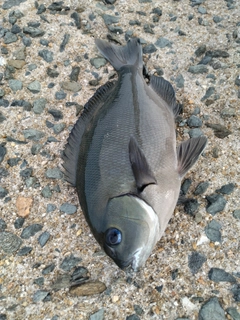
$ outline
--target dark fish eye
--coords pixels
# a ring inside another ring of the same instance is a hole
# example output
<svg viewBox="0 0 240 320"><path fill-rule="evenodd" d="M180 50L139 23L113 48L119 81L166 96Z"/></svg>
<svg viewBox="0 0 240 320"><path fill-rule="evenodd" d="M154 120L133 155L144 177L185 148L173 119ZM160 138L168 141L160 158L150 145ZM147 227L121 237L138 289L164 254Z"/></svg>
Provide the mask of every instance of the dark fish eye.
<svg viewBox="0 0 240 320"><path fill-rule="evenodd" d="M110 245L116 245L121 243L122 237L121 231L115 228L111 228L107 230L105 234L105 239L107 244Z"/></svg>

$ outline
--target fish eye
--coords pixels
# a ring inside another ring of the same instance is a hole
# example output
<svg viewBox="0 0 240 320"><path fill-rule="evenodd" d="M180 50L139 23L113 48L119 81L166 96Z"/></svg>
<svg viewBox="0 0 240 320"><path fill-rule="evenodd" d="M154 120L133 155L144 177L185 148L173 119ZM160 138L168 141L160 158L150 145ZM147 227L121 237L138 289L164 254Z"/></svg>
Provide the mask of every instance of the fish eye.
<svg viewBox="0 0 240 320"><path fill-rule="evenodd" d="M107 230L105 234L105 239L107 244L110 245L117 245L121 243L122 237L121 231L115 228L111 228Z"/></svg>

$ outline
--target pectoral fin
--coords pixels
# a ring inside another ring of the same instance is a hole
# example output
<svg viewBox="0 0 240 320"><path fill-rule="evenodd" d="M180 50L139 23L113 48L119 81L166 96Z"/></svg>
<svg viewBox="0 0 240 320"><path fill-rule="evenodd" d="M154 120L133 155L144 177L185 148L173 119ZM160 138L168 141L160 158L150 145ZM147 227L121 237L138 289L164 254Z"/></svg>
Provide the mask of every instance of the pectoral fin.
<svg viewBox="0 0 240 320"><path fill-rule="evenodd" d="M150 168L145 156L143 152L139 147L136 141L132 136L129 143L129 156L132 169L136 184L139 191L142 192L147 185L152 184L156 184L156 180Z"/></svg>
<svg viewBox="0 0 240 320"><path fill-rule="evenodd" d="M207 143L207 139L204 135L200 137L195 138L187 139L189 140L183 142L177 149L178 165L178 171L181 178L185 175L188 170L195 164L198 159L198 158L203 151Z"/></svg>

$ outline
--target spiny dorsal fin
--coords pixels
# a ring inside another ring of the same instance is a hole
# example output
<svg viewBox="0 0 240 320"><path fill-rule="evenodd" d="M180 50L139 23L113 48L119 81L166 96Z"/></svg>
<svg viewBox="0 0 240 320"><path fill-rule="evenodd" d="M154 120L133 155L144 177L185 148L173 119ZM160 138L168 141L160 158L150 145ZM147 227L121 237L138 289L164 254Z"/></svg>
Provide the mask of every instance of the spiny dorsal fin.
<svg viewBox="0 0 240 320"><path fill-rule="evenodd" d="M150 77L150 87L166 102L171 110L172 110L175 117L179 114L179 106L176 102L175 93L174 89L171 84L171 83L166 80L162 77L158 77L153 75L153 76Z"/></svg>
<svg viewBox="0 0 240 320"><path fill-rule="evenodd" d="M181 178L185 175L188 170L195 164L198 159L198 158L203 151L206 146L207 142L207 138L204 136L200 136L200 137L188 139L187 141L182 142L180 146L179 145L177 149L178 165L178 171Z"/></svg>
<svg viewBox="0 0 240 320"><path fill-rule="evenodd" d="M132 136L129 143L129 156L132 169L134 177L135 177L136 184L139 191L142 192L147 185L151 184L155 184L157 183L155 178L149 166L145 156L142 151L139 147L136 141Z"/></svg>
<svg viewBox="0 0 240 320"><path fill-rule="evenodd" d="M76 176L81 140L86 127L93 115L95 111L103 105L111 93L115 85L115 82L108 82L99 88L98 89L90 100L85 104L84 109L81 115L75 124L69 136L68 141L63 152L63 156L62 157L64 161L63 166L65 170L65 180L69 182L72 186L76 186L76 181L77 177Z"/></svg>

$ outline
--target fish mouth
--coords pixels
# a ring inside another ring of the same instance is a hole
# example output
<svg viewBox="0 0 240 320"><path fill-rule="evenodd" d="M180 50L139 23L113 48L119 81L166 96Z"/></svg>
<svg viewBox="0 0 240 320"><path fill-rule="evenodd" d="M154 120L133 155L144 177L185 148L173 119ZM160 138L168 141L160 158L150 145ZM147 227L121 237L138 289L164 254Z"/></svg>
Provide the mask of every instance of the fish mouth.
<svg viewBox="0 0 240 320"><path fill-rule="evenodd" d="M125 271L127 270L125 269L129 269L131 268L135 271L137 271L139 269L138 264L138 258L137 253L141 250L139 249L135 251L130 259L126 260L117 260L117 261L115 260L116 263L119 267L120 268Z"/></svg>

